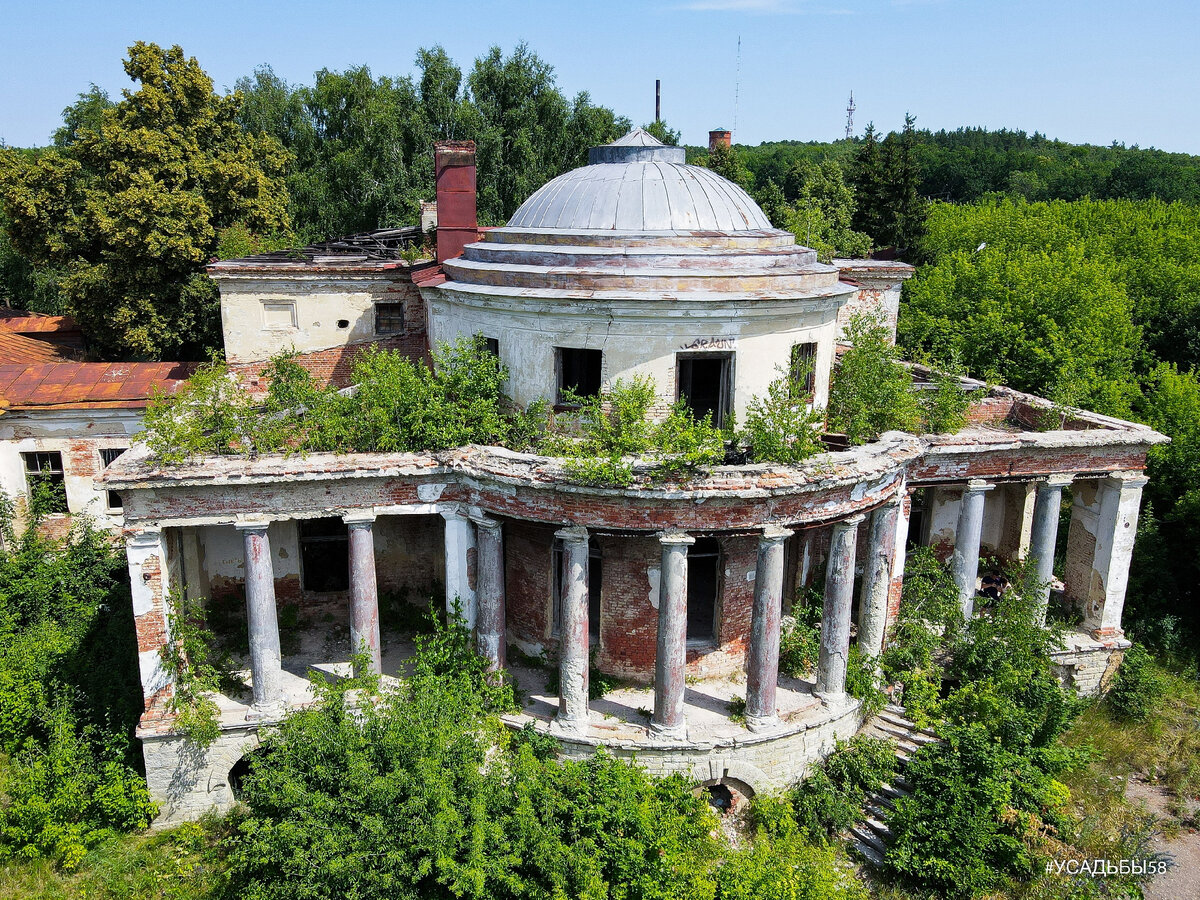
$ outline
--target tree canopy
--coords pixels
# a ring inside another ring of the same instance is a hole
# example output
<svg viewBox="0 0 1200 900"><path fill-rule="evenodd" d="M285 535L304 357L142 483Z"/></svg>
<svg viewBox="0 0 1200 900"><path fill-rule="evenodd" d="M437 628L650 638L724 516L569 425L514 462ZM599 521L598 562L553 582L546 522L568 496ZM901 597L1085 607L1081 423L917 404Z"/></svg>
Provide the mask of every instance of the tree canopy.
<svg viewBox="0 0 1200 900"><path fill-rule="evenodd" d="M167 49L140 41L130 48L124 71L139 85L114 106L92 110L86 128L68 122L62 145L33 155L4 152L0 159L0 193L13 246L33 263L64 267L61 290L96 351L111 356L145 359L194 356L217 341L217 292L202 270L216 247L220 228L240 222L258 233L287 229L286 196L281 177L288 157L276 139L246 133L237 122L239 97L214 94L211 78L177 46Z"/></svg>

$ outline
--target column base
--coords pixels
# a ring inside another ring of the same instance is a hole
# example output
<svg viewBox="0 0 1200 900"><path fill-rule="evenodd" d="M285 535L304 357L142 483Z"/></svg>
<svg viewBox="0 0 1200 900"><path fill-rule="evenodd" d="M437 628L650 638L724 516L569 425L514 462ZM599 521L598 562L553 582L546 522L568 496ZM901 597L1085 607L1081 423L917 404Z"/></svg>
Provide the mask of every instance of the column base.
<svg viewBox="0 0 1200 900"><path fill-rule="evenodd" d="M1123 638L1124 634L1123 630L1116 628L1092 628L1090 631L1091 636L1096 640L1105 641Z"/></svg>
<svg viewBox="0 0 1200 900"><path fill-rule="evenodd" d="M572 738L583 738L587 736L589 725L588 719L570 719L557 715L551 721L549 727L550 734L557 737Z"/></svg>
<svg viewBox="0 0 1200 900"><path fill-rule="evenodd" d="M287 703L281 699L273 702L252 705L248 710L245 717L245 721L252 722L281 720L287 711Z"/></svg>
<svg viewBox="0 0 1200 900"><path fill-rule="evenodd" d="M828 708L838 708L846 705L850 696L845 692L814 691L814 695Z"/></svg>
<svg viewBox="0 0 1200 900"><path fill-rule="evenodd" d="M649 728L650 734L662 740L679 741L687 741L688 737L687 732L686 720L675 726L668 726L651 721Z"/></svg>
<svg viewBox="0 0 1200 900"><path fill-rule="evenodd" d="M753 733L760 733L770 731L779 727L783 724L778 715L764 716L748 716L746 718L746 725L749 731Z"/></svg>

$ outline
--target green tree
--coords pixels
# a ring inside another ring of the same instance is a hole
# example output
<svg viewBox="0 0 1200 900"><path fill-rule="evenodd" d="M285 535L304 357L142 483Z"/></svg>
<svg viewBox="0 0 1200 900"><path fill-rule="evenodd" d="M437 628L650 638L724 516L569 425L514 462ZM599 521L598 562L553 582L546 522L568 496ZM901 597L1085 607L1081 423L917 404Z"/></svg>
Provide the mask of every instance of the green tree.
<svg viewBox="0 0 1200 900"><path fill-rule="evenodd" d="M749 192L754 189L753 175L741 160L739 150L735 147L718 143L701 163L706 167Z"/></svg>
<svg viewBox="0 0 1200 900"><path fill-rule="evenodd" d="M831 430L846 434L852 443L861 444L888 430L919 431L922 419L922 407L914 391L912 372L899 364L899 355L891 340L889 330L877 319L860 314L853 317L846 330L845 340L852 346L840 358L831 382L828 411L828 423Z"/></svg>
<svg viewBox="0 0 1200 900"><path fill-rule="evenodd" d="M217 291L202 269L216 248L220 228L239 222L258 233L287 228L286 197L281 177L287 156L274 138L246 134L236 121L239 98L214 94L211 79L177 45L167 50L140 41L131 47L124 69L139 88L125 91L121 102L101 112L98 126L80 131L68 145L29 158L7 151L0 162L0 194L14 247L34 264L64 266L61 290L96 351L122 357L146 359L197 355L220 342Z"/></svg>
<svg viewBox="0 0 1200 900"><path fill-rule="evenodd" d="M677 130L673 129L664 121L660 120L641 126L651 135L665 144L671 146L678 146L682 134Z"/></svg>
<svg viewBox="0 0 1200 900"><path fill-rule="evenodd" d="M886 202L886 175L879 137L872 122L868 124L850 169L850 181L854 191L856 203L852 224L855 229L868 235L878 243L885 232L888 220Z"/></svg>
<svg viewBox="0 0 1200 900"><path fill-rule="evenodd" d="M98 134L102 125L104 111L110 108L114 105L107 92L92 84L87 92L79 94L76 102L62 111L63 125L53 133L52 142L57 147L65 147L75 142L85 132Z"/></svg>
<svg viewBox="0 0 1200 900"><path fill-rule="evenodd" d="M786 210L782 227L793 232L800 244L817 250L820 260L827 262L836 257L862 258L868 256L872 248L870 236L852 229L856 203L853 193L847 184L841 166L834 160L826 160L819 164L803 162L796 165L789 176L796 189L796 199Z"/></svg>

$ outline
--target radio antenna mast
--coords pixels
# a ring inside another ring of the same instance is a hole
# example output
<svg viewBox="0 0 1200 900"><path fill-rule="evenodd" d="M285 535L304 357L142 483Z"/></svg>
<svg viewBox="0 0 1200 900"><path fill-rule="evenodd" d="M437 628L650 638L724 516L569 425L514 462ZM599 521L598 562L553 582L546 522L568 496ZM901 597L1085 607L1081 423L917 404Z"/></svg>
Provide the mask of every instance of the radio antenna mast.
<svg viewBox="0 0 1200 900"><path fill-rule="evenodd" d="M735 78L735 97L733 121L733 135L737 134L738 109L740 88L740 68L741 38L739 33L737 43L736 65Z"/></svg>
<svg viewBox="0 0 1200 900"><path fill-rule="evenodd" d="M845 130L845 137L848 141L854 137L853 117L856 109L852 90L850 93L848 105L846 109L847 115Z"/></svg>

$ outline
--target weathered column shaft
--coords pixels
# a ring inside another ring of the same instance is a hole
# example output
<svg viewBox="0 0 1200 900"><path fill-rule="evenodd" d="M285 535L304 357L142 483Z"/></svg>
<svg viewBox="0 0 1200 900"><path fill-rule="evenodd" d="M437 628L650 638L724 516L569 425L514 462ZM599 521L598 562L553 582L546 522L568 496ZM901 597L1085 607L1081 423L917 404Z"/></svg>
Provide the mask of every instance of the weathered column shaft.
<svg viewBox="0 0 1200 900"><path fill-rule="evenodd" d="M492 670L503 669L506 663L505 606L505 582L502 529L501 523L493 519L476 520L478 582L477 599L478 609L477 632L477 644L479 652L487 661Z"/></svg>
<svg viewBox="0 0 1200 900"><path fill-rule="evenodd" d="M650 730L663 737L681 739L686 738L686 724L684 715L687 623L687 550L696 540L687 534L672 532L660 534L661 554L657 642L655 665L655 701Z"/></svg>
<svg viewBox="0 0 1200 900"><path fill-rule="evenodd" d="M827 565L816 685L814 693L830 706L844 701L849 650L857 535L857 527L865 517L859 514L834 524Z"/></svg>
<svg viewBox="0 0 1200 900"><path fill-rule="evenodd" d="M250 717L270 717L279 713L283 700L281 654L277 615L273 568L267 524L238 525L243 534L245 561L245 588L247 608L250 656L253 685L253 701Z"/></svg>
<svg viewBox="0 0 1200 900"><path fill-rule="evenodd" d="M1039 622L1045 623L1051 589L1063 488L1070 483L1071 476L1054 476L1037 483L1030 543L1030 554L1036 561L1038 582L1042 586L1039 590Z"/></svg>
<svg viewBox="0 0 1200 900"><path fill-rule="evenodd" d="M173 691L170 673L163 663L161 650L172 639L167 598L169 594L167 546L163 532L156 528L130 533L126 539L126 554L131 587L133 613L136 631L138 659L145 709L149 711L168 699Z"/></svg>
<svg viewBox="0 0 1200 900"><path fill-rule="evenodd" d="M1099 507L1091 583L1084 623L1098 638L1112 637L1122 635L1122 618L1129 571L1137 530L1142 490L1148 479L1140 472L1120 472L1100 481L1098 491Z"/></svg>
<svg viewBox="0 0 1200 900"><path fill-rule="evenodd" d="M952 576L958 590L964 616L969 619L974 613L974 599L977 591L978 569L986 495L994 486L980 480L970 480L963 491L955 536L955 544L951 564Z"/></svg>
<svg viewBox="0 0 1200 900"><path fill-rule="evenodd" d="M554 722L555 730L570 734L585 734L588 726L589 676L589 573L588 534L585 528L575 527L561 530L555 534L562 542L562 577L559 662L560 670L559 711Z"/></svg>
<svg viewBox="0 0 1200 900"><path fill-rule="evenodd" d="M349 562L351 613L351 650L353 654L366 653L369 658L368 671L375 674L382 673L379 610L373 525L374 515L354 517L350 516L345 517L349 539ZM356 666L355 674L363 674Z"/></svg>
<svg viewBox="0 0 1200 900"><path fill-rule="evenodd" d="M455 613L455 607L468 629L474 629L477 615L476 596L471 576L471 563L476 550L474 526L463 510L455 507L442 512L445 522L445 582L447 614Z"/></svg>
<svg viewBox="0 0 1200 900"><path fill-rule="evenodd" d="M878 658L883 649L893 568L895 564L898 522L900 514L901 498L897 497L874 511L871 516L868 551L865 562L860 607L858 645L865 655Z"/></svg>
<svg viewBox="0 0 1200 900"><path fill-rule="evenodd" d="M785 541L793 533L785 528L767 527L759 539L751 622L751 632L747 668L746 721L751 731L763 730L778 724L777 692L784 571Z"/></svg>

